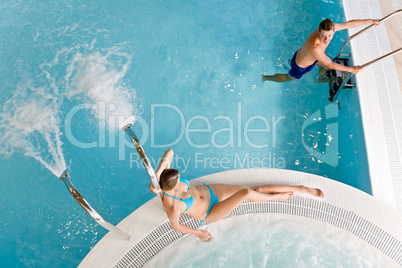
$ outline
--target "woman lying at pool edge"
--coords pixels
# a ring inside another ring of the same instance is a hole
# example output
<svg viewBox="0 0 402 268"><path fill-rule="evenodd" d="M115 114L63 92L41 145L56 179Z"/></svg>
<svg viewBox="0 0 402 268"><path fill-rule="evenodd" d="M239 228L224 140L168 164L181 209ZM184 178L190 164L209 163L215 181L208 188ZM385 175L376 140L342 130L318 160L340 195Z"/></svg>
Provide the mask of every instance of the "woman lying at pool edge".
<svg viewBox="0 0 402 268"><path fill-rule="evenodd" d="M255 202L259 202L269 200L276 200L287 201L292 198L294 192L301 192L310 194L314 196L324 198L323 192L319 189L302 186L278 185L265 185L250 187L237 185L221 184L217 184L193 186L189 184L187 179L181 178L178 171L170 168L173 156L173 150L169 149L164 154L155 175L159 178L161 190L157 191L150 183L150 190L154 193L161 193L162 199L162 203L165 209L172 228L177 231L184 233L193 234L199 237L202 241L207 242L213 238L210 233L204 230L193 229L179 223L179 215L184 212L195 219L211 223L221 220L244 201L249 200Z"/></svg>

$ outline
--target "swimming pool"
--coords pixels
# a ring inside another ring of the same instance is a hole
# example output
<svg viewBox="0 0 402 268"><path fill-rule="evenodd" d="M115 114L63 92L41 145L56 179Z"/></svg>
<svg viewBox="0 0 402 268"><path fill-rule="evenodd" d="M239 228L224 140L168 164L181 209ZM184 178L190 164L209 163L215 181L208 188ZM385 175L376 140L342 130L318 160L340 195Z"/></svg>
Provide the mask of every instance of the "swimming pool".
<svg viewBox="0 0 402 268"><path fill-rule="evenodd" d="M65 162L74 183L83 195L105 219L115 224L154 196L147 191L149 180L136 152L129 148L125 134L115 126L134 114L136 118L135 130L152 162L156 162L166 149L172 147L177 157L173 163L189 179L225 170L247 168L277 168L308 172L332 178L371 193L357 93L353 90L346 93L348 104L339 108L328 104L327 85L316 84L317 69L300 80L285 85L261 83L260 74L283 71L291 55L325 16L343 22L343 15L340 2L313 1L309 4L292 1L284 3L253 1L187 3L176 1L113 1L2 1L1 33L8 33L0 52L2 81L0 92L2 109L1 118L1 152L0 223L2 227L0 247L0 263L4 266L75 266L106 232L92 221L73 200L57 177L61 174ZM346 33L339 33L327 51L334 56L346 37ZM327 147L331 148L332 160L321 160ZM49 165L55 174L41 165L38 158ZM327 133L330 124L336 128L334 133Z"/></svg>

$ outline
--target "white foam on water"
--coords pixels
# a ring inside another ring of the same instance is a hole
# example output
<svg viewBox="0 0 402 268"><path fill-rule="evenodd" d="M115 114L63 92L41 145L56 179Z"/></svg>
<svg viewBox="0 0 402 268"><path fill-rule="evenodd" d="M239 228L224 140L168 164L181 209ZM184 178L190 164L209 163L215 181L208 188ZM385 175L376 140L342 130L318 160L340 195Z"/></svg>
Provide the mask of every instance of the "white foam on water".
<svg viewBox="0 0 402 268"><path fill-rule="evenodd" d="M128 68L131 62L131 56L125 53L118 52L112 48L104 55L99 52L93 52L87 55L81 53L77 53L73 56L66 69L65 84L67 85L65 93L67 98L83 99L85 101L93 103L98 107L93 109L93 115L110 128L120 128L129 123L133 123L135 120L134 116L135 112L135 92L129 89L123 84L122 79L127 73Z"/></svg>
<svg viewBox="0 0 402 268"><path fill-rule="evenodd" d="M92 103L92 112L102 125L99 127L109 127L109 131L113 131L135 121L135 92L124 85L122 78L126 75L131 62L131 55L120 52L118 46L107 49L105 53L97 51L93 52L93 41L90 47L85 44L59 50L51 62L46 61L39 67L42 72L44 86L37 86L32 79L27 78L27 82L18 86L13 95L5 104L0 114L0 141L2 145L0 153L4 155L10 155L15 151L20 152L37 160L55 175L59 177L66 168L66 164L62 149L60 121L63 117L60 113L60 108L64 97ZM65 75L61 73L65 70Z"/></svg>
<svg viewBox="0 0 402 268"><path fill-rule="evenodd" d="M58 101L56 97L43 87L36 87L32 85L32 81L29 81L25 84L20 84L10 99L5 104L0 114L0 142L2 145L0 152L5 155L9 155L16 151L22 152L24 155L32 157L36 159L56 176L59 177L66 168L66 164L63 153L62 148L60 125L58 114Z"/></svg>
<svg viewBox="0 0 402 268"><path fill-rule="evenodd" d="M367 249L366 245L352 235L345 236L345 233L324 223L315 223L313 228L309 219L290 217L279 214L249 214L225 219L219 222L202 227L213 234L213 239L209 243L202 242L194 235L185 236L171 243L148 262L144 267L273 267L350 267L371 268L382 267L380 258L371 249Z"/></svg>

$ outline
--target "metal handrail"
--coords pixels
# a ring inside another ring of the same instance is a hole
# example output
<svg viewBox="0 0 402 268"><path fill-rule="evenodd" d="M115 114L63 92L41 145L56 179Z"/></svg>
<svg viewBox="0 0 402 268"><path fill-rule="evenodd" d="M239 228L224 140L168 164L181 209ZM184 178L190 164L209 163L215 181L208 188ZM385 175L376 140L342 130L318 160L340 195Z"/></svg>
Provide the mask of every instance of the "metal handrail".
<svg viewBox="0 0 402 268"><path fill-rule="evenodd" d="M396 54L402 51L402 47L394 51L380 57L376 59L364 64L360 66L362 68L366 67L377 61L389 56Z"/></svg>
<svg viewBox="0 0 402 268"><path fill-rule="evenodd" d="M129 136L131 139L144 165L153 185L156 190L160 190L160 186L154 170L146 154L141 145L132 128L132 124L128 124L122 128Z"/></svg>
<svg viewBox="0 0 402 268"><path fill-rule="evenodd" d="M402 47L394 51L380 57L376 59L366 63L360 66L362 68L366 67L384 58L398 53L402 51ZM339 93L344 87L349 79L354 75L352 74L354 73L350 72L339 88L337 92L334 97L332 102L335 102Z"/></svg>
<svg viewBox="0 0 402 268"><path fill-rule="evenodd" d="M375 26L375 24L371 24L371 25L361 30L347 39L344 43L341 49L337 55L334 59L334 60L339 58L344 49L351 39L352 39L359 35L363 32L374 26ZM385 21L395 15L401 12L402 12L402 8L391 13L380 20L378 21L381 23Z"/></svg>
<svg viewBox="0 0 402 268"><path fill-rule="evenodd" d="M113 225L108 222L94 209L92 207L83 197L78 191L71 181L67 170L65 170L61 175L59 178L62 182L64 182L66 186L70 193L73 197L78 203L89 215L91 217L100 225L106 229L117 234L121 236L126 240L130 240L130 236L128 235L117 227Z"/></svg>

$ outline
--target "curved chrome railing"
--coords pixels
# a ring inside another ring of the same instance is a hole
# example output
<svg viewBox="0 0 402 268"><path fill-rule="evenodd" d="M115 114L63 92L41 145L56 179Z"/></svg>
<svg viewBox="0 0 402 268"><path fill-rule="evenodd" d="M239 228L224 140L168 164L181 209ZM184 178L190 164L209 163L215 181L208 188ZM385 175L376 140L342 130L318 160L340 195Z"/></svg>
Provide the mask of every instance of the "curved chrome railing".
<svg viewBox="0 0 402 268"><path fill-rule="evenodd" d="M338 54L334 59L334 60L339 58L344 49L349 42L351 40L359 35L370 28L374 26L375 26L375 24L371 24L371 25L365 28L348 38L344 43ZM398 14L398 13L402 12L402 8L391 13L380 20L380 24L381 23L387 20L393 16Z"/></svg>
<svg viewBox="0 0 402 268"><path fill-rule="evenodd" d="M154 170L146 154L141 145L132 128L132 124L128 124L122 128L129 136L131 139L143 163L150 178L155 189L159 190L160 188L159 183Z"/></svg>
<svg viewBox="0 0 402 268"><path fill-rule="evenodd" d="M371 25L365 28L348 38L344 43L341 49L338 54L334 59L334 61L339 58L339 57L346 46L350 40L359 35L363 32L372 27L376 25L374 24ZM380 57L364 64L359 67L363 68L366 67L384 58L398 53L402 51L402 48L400 48ZM350 72L341 85L337 91L333 98L332 103L336 103L337 99L338 96L340 92L344 87L349 80L353 75L354 74ZM401 12L402 12L402 8L391 13L380 20L380 23L385 21L395 15Z"/></svg>
<svg viewBox="0 0 402 268"><path fill-rule="evenodd" d="M402 51L402 47L394 51L380 57L376 59L359 66L363 68L368 66L384 58L398 53ZM346 77L336 93L333 98L333 103L337 101L337 98L340 92L344 87L349 80L353 75L354 74L350 72L347 77Z"/></svg>
<svg viewBox="0 0 402 268"><path fill-rule="evenodd" d="M84 210L100 225L106 229L117 234L121 236L126 240L130 240L130 236L115 226L106 221L96 210L92 208L92 207L83 197L78 191L75 187L71 181L67 170L65 170L61 175L60 177L59 177L61 181L65 183L66 186L70 193L73 197Z"/></svg>

